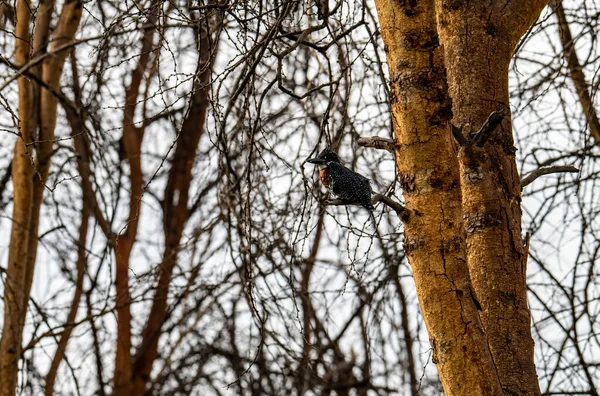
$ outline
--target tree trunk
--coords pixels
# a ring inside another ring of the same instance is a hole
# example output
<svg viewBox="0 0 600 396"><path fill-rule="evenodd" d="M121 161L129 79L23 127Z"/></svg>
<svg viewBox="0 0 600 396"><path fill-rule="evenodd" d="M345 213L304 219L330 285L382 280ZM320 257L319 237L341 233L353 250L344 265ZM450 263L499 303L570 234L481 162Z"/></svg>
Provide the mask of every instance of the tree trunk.
<svg viewBox="0 0 600 396"><path fill-rule="evenodd" d="M114 395L128 394L128 387L132 377L132 367L131 352L132 342L130 299L128 276L130 257L132 249L136 241L144 183L141 161L141 147L144 136L144 125L136 127L134 117L141 89L154 47L154 42L156 30L161 28L157 25L162 2L154 0L148 5L146 26L142 40L141 52L136 66L131 75L131 80L125 91L125 100L123 124L123 144L130 169L129 179L131 191L128 218L124 233L120 232L114 239L115 260L116 264L115 284L116 294L117 328L116 354L113 378Z"/></svg>
<svg viewBox="0 0 600 396"><path fill-rule="evenodd" d="M89 218L91 211L89 205L83 202L83 207L81 211L81 224L79 229L78 254L76 267L77 273L75 284L75 290L68 314L65 323L65 327L60 337L50 368L46 377L45 390L44 392L45 396L52 396L54 393L54 386L60 365L65 356L68 343L74 326L73 325L77 317L79 306L83 292L83 283L86 270L87 256L86 246Z"/></svg>
<svg viewBox="0 0 600 396"><path fill-rule="evenodd" d="M591 135L596 145L600 146L600 120L596 111L592 97L589 91L589 84L587 83L583 68L578 58L576 49L564 8L562 4L562 0L551 0L550 4L559 23L559 33L565 59L567 63L567 68L576 89L577 94L589 127Z"/></svg>
<svg viewBox="0 0 600 396"><path fill-rule="evenodd" d="M485 146L467 145L460 150L459 157L461 180L463 215L467 237L467 259L474 288L482 307L481 316L499 378L505 393L512 395L539 395L540 391L534 364L534 345L530 329L531 316L527 303L526 270L526 254L521 233L521 214L520 183L516 163L510 117L506 117L499 127L494 131ZM448 84L453 106L454 125L464 125L467 136L481 126L492 111L501 110L509 115L508 68L515 47L521 37L534 22L547 1L510 2L498 1L435 0L440 38L445 54Z"/></svg>
<svg viewBox="0 0 600 396"><path fill-rule="evenodd" d="M188 207L189 191L192 180L192 172L198 146L205 129L205 123L210 105L209 96L212 67L219 37L213 42L211 36L215 29L210 27L207 19L202 20L198 33L198 68L190 105L178 138L163 202L163 225L165 237L165 250L160 267L159 278L150 313L142 334L142 340L134 361L130 394L144 394L154 362L158 356L158 343L163 325L169 316L167 300L172 275L177 262L181 237L191 213ZM219 13L216 24L219 31L223 15Z"/></svg>
<svg viewBox="0 0 600 396"><path fill-rule="evenodd" d="M12 175L14 194L12 220L4 298L4 316L2 337L0 341L0 396L7 396L14 395L17 384L17 372L21 351L22 322L21 318L25 316L27 307L23 305L25 285L26 257L29 233L27 228L30 221L31 209L30 204L33 194L33 178L34 172L30 159L33 147L29 145L33 139L35 128L34 118L31 113L31 105L32 99L30 81L24 77L18 77L19 101L20 136L15 143L12 167ZM30 35L29 31L30 11L28 2L21 0L16 5L17 22L15 30L16 63L20 65L28 62L30 50Z"/></svg>
<svg viewBox="0 0 600 396"><path fill-rule="evenodd" d="M19 77L19 103L20 135L15 144L12 172L14 195L13 217L4 301L5 305L3 334L0 343L0 395L15 395L17 383L18 363L21 356L21 338L26 315L37 254L39 214L48 175L52 153L57 106L57 101L53 94L45 89L40 90L24 77ZM82 11L82 1L65 1L58 23L53 32L52 50L72 40L79 25ZM17 4L17 25L15 30L16 64L23 65L29 60L31 36L30 29L31 10L29 2L20 0ZM41 5L33 38L34 54L45 51L49 29L49 22L54 2L49 1ZM50 88L59 88L60 78L68 50L57 52L51 57L46 58L42 66L41 78ZM38 118L40 135L36 136ZM33 72L39 76L39 70Z"/></svg>
<svg viewBox="0 0 600 396"><path fill-rule="evenodd" d="M433 360L436 364L446 395L501 395L502 391L478 313L477 304L472 292L465 255L464 231L462 227L458 165L450 133L451 103L447 91L443 55L438 43L433 2L377 0L376 4L387 55L391 86L390 101L396 141L396 162L406 203L411 215L405 223L405 250L412 268L418 296L433 350Z"/></svg>

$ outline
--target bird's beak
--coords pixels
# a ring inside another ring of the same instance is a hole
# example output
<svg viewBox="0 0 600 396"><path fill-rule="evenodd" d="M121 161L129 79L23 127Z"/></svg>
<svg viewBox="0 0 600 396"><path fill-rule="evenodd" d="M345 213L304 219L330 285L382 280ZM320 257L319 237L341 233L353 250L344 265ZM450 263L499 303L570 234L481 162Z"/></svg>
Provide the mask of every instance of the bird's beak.
<svg viewBox="0 0 600 396"><path fill-rule="evenodd" d="M310 163L318 165L325 165L325 160L317 158L311 158L306 161L309 163Z"/></svg>

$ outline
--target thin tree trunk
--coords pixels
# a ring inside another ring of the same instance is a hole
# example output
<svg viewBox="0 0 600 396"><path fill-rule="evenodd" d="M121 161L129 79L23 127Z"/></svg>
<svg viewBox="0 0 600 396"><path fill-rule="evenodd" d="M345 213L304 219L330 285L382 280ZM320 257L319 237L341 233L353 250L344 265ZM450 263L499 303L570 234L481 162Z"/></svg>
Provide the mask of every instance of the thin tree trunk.
<svg viewBox="0 0 600 396"><path fill-rule="evenodd" d="M476 302L472 293L465 255L464 232L462 226L458 167L450 133L451 103L448 97L442 53L438 43L433 2L376 0L382 35L385 44L391 84L390 99L396 142L396 162L407 207L412 213L405 223L405 251L412 268L418 296L434 353L433 360L436 364L446 395L502 395L501 388L478 314Z"/></svg>
<svg viewBox="0 0 600 396"><path fill-rule="evenodd" d="M589 86L586 80L582 65L580 63L575 49L574 42L562 3L562 1L552 0L550 4L558 20L559 26L560 39L564 50L563 52L567 65L569 73L576 89L577 94L590 129L591 135L594 140L595 144L600 146L600 121L593 102L589 92Z"/></svg>
<svg viewBox="0 0 600 396"><path fill-rule="evenodd" d="M82 202L83 207L81 213L81 223L79 232L77 266L77 275L75 285L75 290L67 318L65 324L65 328L62 333L54 356L49 370L46 376L45 395L50 396L54 394L54 386L57 373L61 363L65 355L67 346L73 328L71 324L75 322L81 299L83 292L83 284L87 259L86 256L87 251L86 247L89 217L91 212L88 203Z"/></svg>
<svg viewBox="0 0 600 396"><path fill-rule="evenodd" d="M517 169L510 117L506 117L483 148L468 143L459 151L463 214L467 236L467 259L474 288L482 307L481 316L502 388L507 395L539 395L540 391L534 363L534 343L530 331L531 317L527 302L526 271L526 254L521 233L521 205L519 176ZM495 109L510 114L508 87L508 68L515 47L522 36L538 17L546 2L538 0L523 2L457 0L453 1L435 0L440 38L444 50L449 90L452 100L455 125L464 125L469 140L469 133L477 130Z"/></svg>
<svg viewBox="0 0 600 396"><path fill-rule="evenodd" d="M210 105L209 96L212 67L219 37L213 42L210 35L216 30L220 30L222 14L216 16L215 27L204 17L198 31L198 61L197 76L193 89L191 103L178 138L163 202L163 224L166 241L163 259L160 265L160 272L156 292L153 298L151 310L142 335L142 340L134 361L132 384L130 390L130 394L143 394L150 379L152 367L158 355L158 343L161 333L162 326L168 317L167 306L168 293L173 271L177 262L180 242L183 231L191 213L188 206L189 190L192 179L192 171L200 139L204 132L206 119Z"/></svg>
<svg viewBox="0 0 600 396"><path fill-rule="evenodd" d="M77 267L77 276L75 284L75 291L66 321L66 326L61 336L49 370L46 376L45 395L50 396L54 394L54 386L59 367L64 357L73 327L69 326L76 320L83 291L83 284L86 270L87 258L87 235L90 217L94 211L96 202L88 198L89 196L85 191L90 182L88 168L89 158L86 141L87 137L84 125L84 120L69 107L64 105L67 119L71 127L71 135L73 139L75 148L79 155L77 158L79 173L82 179L81 183L82 191L82 200L81 223L79 233ZM75 98L78 106L81 106L81 94L78 81L79 76L76 64L75 52L71 52L71 66Z"/></svg>
<svg viewBox="0 0 600 396"><path fill-rule="evenodd" d="M129 175L131 192L129 204L129 211L126 229L114 238L116 269L115 287L116 291L117 331L116 353L113 380L114 387L113 394L118 395L128 394L128 387L132 377L132 369L131 350L132 344L130 298L128 275L131 251L136 240L144 180L141 164L141 147L144 135L144 126L136 127L134 117L142 84L153 49L157 23L162 3L157 0L152 0L147 11L148 19L142 41L141 53L136 66L131 75L130 84L126 87L123 126L123 144L130 169Z"/></svg>
<svg viewBox="0 0 600 396"><path fill-rule="evenodd" d="M12 169L13 191L14 189L13 209L4 298L4 316L2 337L0 341L0 396L10 396L16 394L18 362L21 354L22 318L26 315L25 290L26 257L29 233L28 227L31 217L31 208L30 204L33 194L33 178L34 172L30 158L33 148L30 144L33 140L35 125L31 112L31 103L32 99L30 81L24 77L18 77L19 103L18 109L20 122L20 136L15 143ZM26 0L20 0L16 6L17 22L15 30L16 64L23 64L28 61L30 50L30 35L29 31L30 15L30 5Z"/></svg>
<svg viewBox="0 0 600 396"><path fill-rule="evenodd" d="M394 277L393 282L397 292L401 308L401 320L404 337L403 341L406 349L407 359L407 370L409 374L410 387L412 396L419 396L419 382L416 371L416 363L414 357L414 350L413 346L414 340L410 327L411 322L408 315L408 309L409 305L406 298L399 276L399 265L394 265L390 274Z"/></svg>
<svg viewBox="0 0 600 396"><path fill-rule="evenodd" d="M51 163L55 134L58 99L55 95L46 89L41 89L40 98L40 108L39 112L40 126L39 138L35 145L36 154L34 187L29 232L27 257L26 286L26 297L28 302L33 278L37 254L39 219L42 202ZM53 32L52 36L51 51L73 40L78 29L83 7L82 1L69 0L64 3L58 23ZM66 49L46 58L42 65L42 79L52 88L60 91L60 79L65 61L71 49Z"/></svg>
<svg viewBox="0 0 600 396"><path fill-rule="evenodd" d="M19 90L19 102L20 136L15 145L12 171L14 195L13 218L4 302L5 306L3 335L0 344L0 395L14 395L16 390L18 363L21 353L21 341L33 277L37 252L39 216L41 205L49 170L52 151L57 107L57 101L53 94L44 89L41 91L25 78L21 76L18 80ZM79 25L82 9L82 2L71 0L65 2L57 25L52 36L52 49L72 40ZM17 5L16 48L16 65L23 65L29 60L31 37L29 32L31 5L26 1L19 1ZM41 4L33 39L34 53L45 50L49 28L49 22L54 2L50 1ZM41 74L42 79L48 86L58 89L64 63L68 50L58 52L44 61ZM40 130L39 139L35 136L39 118ZM33 72L39 74L39 70Z"/></svg>
<svg viewBox="0 0 600 396"><path fill-rule="evenodd" d="M300 396L304 395L311 387L312 371L310 365L310 355L313 348L313 329L312 324L314 312L309 293L310 282L320 245L324 228L324 218L325 212L320 212L317 222L315 236L310 252L309 257L304 261L304 265L301 271L300 297L302 302L302 317L304 334L303 335L303 345L302 358L299 365L296 377L297 394Z"/></svg>

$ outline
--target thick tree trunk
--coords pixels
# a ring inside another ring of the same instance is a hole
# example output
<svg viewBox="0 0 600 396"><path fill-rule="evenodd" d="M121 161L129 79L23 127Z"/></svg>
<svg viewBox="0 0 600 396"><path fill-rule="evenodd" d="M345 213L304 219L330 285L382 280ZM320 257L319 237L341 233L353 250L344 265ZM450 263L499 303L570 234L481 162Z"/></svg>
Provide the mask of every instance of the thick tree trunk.
<svg viewBox="0 0 600 396"><path fill-rule="evenodd" d="M458 165L450 133L451 103L448 96L442 52L438 44L433 1L403 1L377 0L376 4L387 55L391 87L390 100L396 140L396 162L407 206L412 213L405 223L405 250L412 268L418 296L434 353L434 357L446 395L502 395L501 389L471 288L465 254L464 231L462 225Z"/></svg>
<svg viewBox="0 0 600 396"><path fill-rule="evenodd" d="M510 117L506 117L482 149L473 144L465 147L459 152L463 214L467 236L467 259L474 288L482 307L481 317L504 393L515 395L536 395L540 393L534 362L534 345L530 330L531 318L527 302L526 271L526 254L521 233L521 214L520 183L516 163ZM463 125L467 134L478 129L493 110L501 110L509 115L508 70L513 51L520 38L536 19L544 6L545 1L512 2L496 1L435 0L440 40L444 49L449 90L452 98L455 125Z"/></svg>

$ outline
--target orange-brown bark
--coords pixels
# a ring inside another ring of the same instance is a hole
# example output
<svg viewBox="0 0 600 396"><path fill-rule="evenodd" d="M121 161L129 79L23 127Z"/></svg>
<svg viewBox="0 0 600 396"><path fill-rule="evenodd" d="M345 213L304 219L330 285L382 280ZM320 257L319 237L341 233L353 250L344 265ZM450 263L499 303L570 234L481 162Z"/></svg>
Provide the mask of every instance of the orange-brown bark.
<svg viewBox="0 0 600 396"><path fill-rule="evenodd" d="M527 302L526 271L526 255L521 234L521 214L520 183L515 160L515 152L510 117L506 117L483 148L467 144L459 153L463 214L467 236L467 253L469 269L474 288L482 307L481 317L504 393L515 395L536 395L540 393L534 362L533 350L534 345L530 330L531 318ZM477 130L493 110L503 110L506 114L510 113L508 89L508 69L513 51L520 38L537 18L545 4L544 1L513 2L493 1L436 0L436 8L441 45L444 49L448 83L453 105L454 124L465 126L465 133Z"/></svg>
<svg viewBox="0 0 600 396"><path fill-rule="evenodd" d="M377 0L376 4L383 38L385 44L391 84L390 101L396 141L396 162L406 204L412 215L405 222L405 250L412 268L420 304L433 348L434 358L446 395L502 395L501 389L471 288L465 254L464 232L462 228L458 165L450 134L451 103L448 96L442 52L438 44L433 2Z"/></svg>
<svg viewBox="0 0 600 396"><path fill-rule="evenodd" d="M39 87L21 76L18 80L19 90L19 104L20 136L15 145L12 172L14 196L13 218L5 294L5 306L4 325L0 347L0 395L12 395L16 392L18 362L21 356L21 338L26 315L37 254L39 214L50 164L54 134L57 101L53 94L44 89L40 91ZM45 51L54 1L43 2L40 6L33 38L30 36L31 4L26 1L19 1L17 5L16 48L16 65L24 65L29 59L32 43L34 53ZM79 25L82 7L81 1L73 1L64 2L60 18L52 36L52 49L73 39ZM63 65L69 51L62 51L44 60L40 79L51 88L58 88ZM32 72L39 77L40 73L39 68ZM39 121L39 135L36 136Z"/></svg>
<svg viewBox="0 0 600 396"><path fill-rule="evenodd" d="M7 396L14 395L17 384L17 370L21 352L22 323L26 313L27 306L22 303L26 300L24 293L25 288L26 255L29 235L28 226L31 216L31 209L30 204L33 193L33 170L30 159L33 150L30 144L33 138L35 129L35 123L31 114L31 103L32 99L29 80L21 76L18 80L19 94L19 104L18 109L20 121L20 137L15 144L12 167L12 175L14 195L12 220L4 298L4 315L2 336L0 340L0 396ZM15 47L16 51L15 58L17 64L23 64L29 59L30 45L29 25L30 21L30 6L27 1L21 0L16 4L17 23L15 29Z"/></svg>
<svg viewBox="0 0 600 396"><path fill-rule="evenodd" d="M26 283L26 295L29 296L37 254L39 218L43 196L46 189L46 184L51 163L55 133L58 100L55 95L46 89L41 89L40 95L39 126L39 137L35 145L36 153L35 167L36 171L33 194L31 220L29 227L30 236L28 240ZM58 23L53 32L51 46L53 50L73 40L77 31L83 8L82 1L69 0L64 3ZM58 91L60 87L60 80L65 60L70 51L64 50L57 53L50 57L46 58L42 65L42 78L44 82Z"/></svg>

